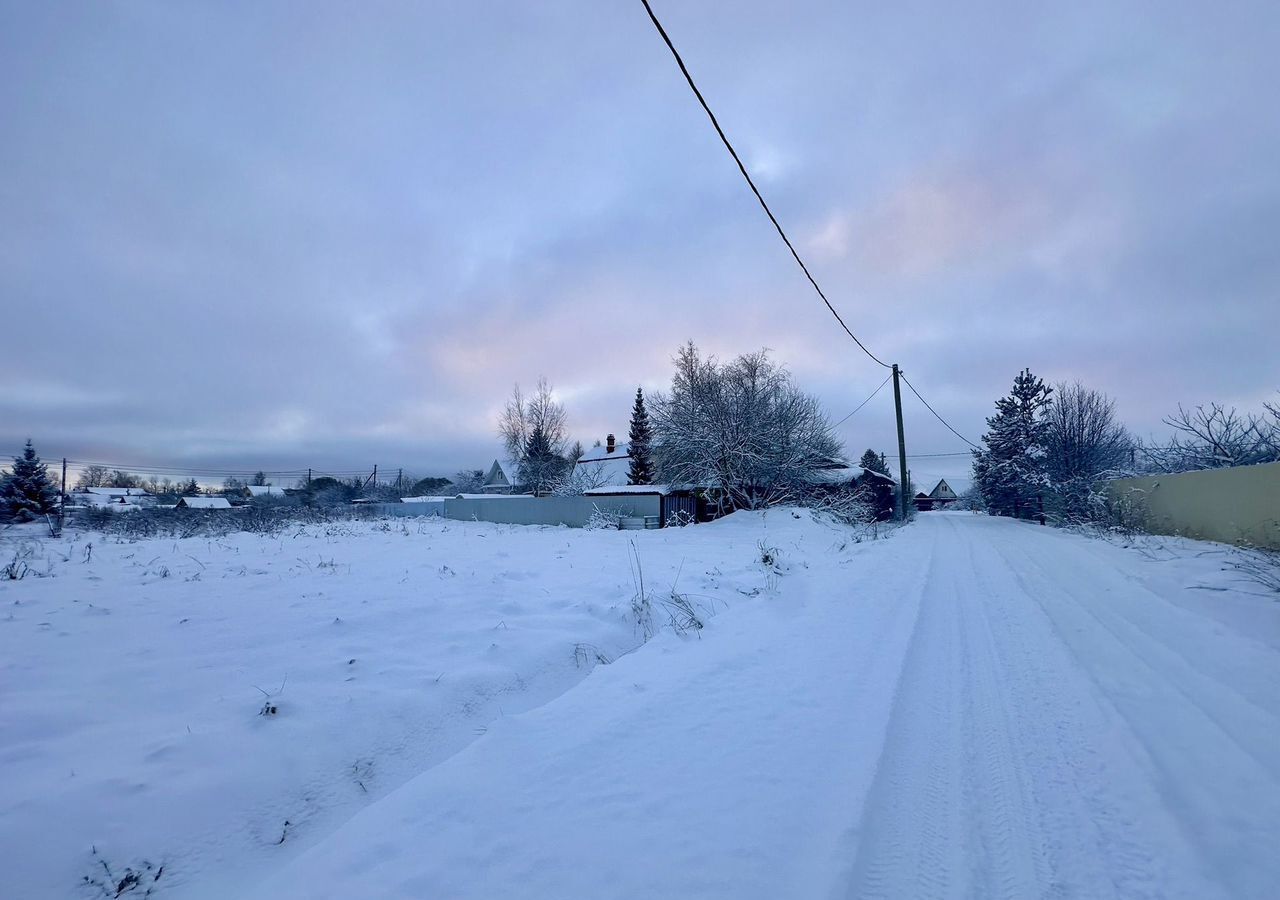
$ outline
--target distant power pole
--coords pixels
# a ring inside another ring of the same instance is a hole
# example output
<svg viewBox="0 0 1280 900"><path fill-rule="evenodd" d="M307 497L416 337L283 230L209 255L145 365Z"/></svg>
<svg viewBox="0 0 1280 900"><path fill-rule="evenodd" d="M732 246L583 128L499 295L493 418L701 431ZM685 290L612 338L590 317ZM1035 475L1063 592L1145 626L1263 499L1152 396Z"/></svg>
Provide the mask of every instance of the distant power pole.
<svg viewBox="0 0 1280 900"><path fill-rule="evenodd" d="M908 516L908 505L910 501L907 495L909 480L906 459L904 430L899 381L900 372L897 363L892 365L892 375L899 451L900 473L900 517L904 522Z"/></svg>
<svg viewBox="0 0 1280 900"><path fill-rule="evenodd" d="M62 459L61 482L61 489L59 511L59 534L64 529L65 520L66 489L67 461L65 457Z"/></svg>

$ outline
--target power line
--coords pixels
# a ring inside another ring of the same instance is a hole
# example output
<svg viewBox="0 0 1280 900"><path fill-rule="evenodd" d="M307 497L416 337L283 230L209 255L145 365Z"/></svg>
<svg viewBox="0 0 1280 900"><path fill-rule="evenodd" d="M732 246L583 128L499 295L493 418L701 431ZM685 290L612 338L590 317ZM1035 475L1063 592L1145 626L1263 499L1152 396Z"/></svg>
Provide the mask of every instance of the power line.
<svg viewBox="0 0 1280 900"><path fill-rule="evenodd" d="M652 22L673 56L686 80L751 190L804 274L831 313L848 335L866 355L882 367L891 367L874 355L851 330L824 293L780 225L761 194L692 77L682 58L647 0L641 0Z"/></svg>
<svg viewBox="0 0 1280 900"><path fill-rule="evenodd" d="M962 435L954 428L927 402L907 379L905 375L901 375L902 379L921 402L945 427L962 440L975 449L981 449L981 447Z"/></svg>
<svg viewBox="0 0 1280 900"><path fill-rule="evenodd" d="M891 379L892 375L890 375L861 403L850 413L839 421L832 425L832 429L838 427L858 412L878 394Z"/></svg>

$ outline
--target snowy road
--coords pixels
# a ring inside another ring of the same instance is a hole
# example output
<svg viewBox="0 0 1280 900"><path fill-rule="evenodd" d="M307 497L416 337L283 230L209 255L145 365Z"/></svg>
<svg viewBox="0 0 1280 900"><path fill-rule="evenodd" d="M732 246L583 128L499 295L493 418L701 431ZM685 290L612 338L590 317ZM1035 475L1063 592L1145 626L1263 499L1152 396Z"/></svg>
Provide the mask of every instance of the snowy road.
<svg viewBox="0 0 1280 900"><path fill-rule="evenodd" d="M919 528L932 541L932 555L877 774L865 807L850 896L1085 896L1274 896L1280 771L1280 709L1276 650L1173 603L1116 562L1130 562L1109 546L995 519L924 516Z"/></svg>
<svg viewBox="0 0 1280 900"><path fill-rule="evenodd" d="M810 531L780 529L782 553L808 561L785 576L776 601L720 615L700 642L664 637L607 667L543 708L501 721L485 738L366 810L265 884L261 897L555 897L1273 897L1280 874L1280 605L1225 586L1220 553L1157 562L1135 551L1037 526L959 514L929 514L890 540L847 549L819 548Z"/></svg>

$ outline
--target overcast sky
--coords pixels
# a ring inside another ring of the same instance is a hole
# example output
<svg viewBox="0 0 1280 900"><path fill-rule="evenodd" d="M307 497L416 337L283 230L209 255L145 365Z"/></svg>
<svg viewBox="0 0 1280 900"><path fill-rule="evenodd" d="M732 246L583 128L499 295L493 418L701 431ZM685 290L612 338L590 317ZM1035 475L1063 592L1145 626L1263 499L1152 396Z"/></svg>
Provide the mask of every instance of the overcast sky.
<svg viewBox="0 0 1280 900"><path fill-rule="evenodd" d="M403 466L430 475L486 465L497 453L495 417L513 383L549 378L567 405L572 435L586 443L625 428L634 389L667 383L672 352L687 338L723 357L767 345L839 420L885 377L840 333L763 217L636 0L520 3L4 3L0 4L0 280L5 338L0 356L0 449L13 453L29 435L45 455L130 463L265 468ZM977 440L995 399L1024 365L1049 380L1077 379L1112 394L1137 433L1163 435L1160 419L1181 404L1221 401L1255 409L1280 387L1280 113L1280 7L1273 3L851 3L653 2L766 196L837 307L875 353L895 362L962 434ZM889 389L839 429L851 453L895 448ZM931 454L963 447L910 396L904 397L909 451ZM966 460L913 462L917 482L967 470Z"/></svg>

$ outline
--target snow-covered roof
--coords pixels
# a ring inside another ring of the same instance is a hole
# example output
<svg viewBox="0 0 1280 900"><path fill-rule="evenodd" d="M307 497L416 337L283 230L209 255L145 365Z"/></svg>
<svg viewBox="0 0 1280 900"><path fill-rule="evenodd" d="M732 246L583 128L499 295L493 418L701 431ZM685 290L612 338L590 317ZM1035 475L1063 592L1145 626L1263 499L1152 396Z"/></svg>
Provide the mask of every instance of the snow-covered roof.
<svg viewBox="0 0 1280 900"><path fill-rule="evenodd" d="M500 459L495 459L488 471L483 482L484 486L499 486L503 487L516 485L514 468Z"/></svg>
<svg viewBox="0 0 1280 900"><path fill-rule="evenodd" d="M223 497L203 496L189 496L180 498L178 506L195 509L228 509L232 508L230 503L227 498Z"/></svg>
<svg viewBox="0 0 1280 900"><path fill-rule="evenodd" d="M610 453L605 446L592 447L575 463L574 478L592 488L628 485L630 464L629 447L627 443L615 444L614 452Z"/></svg>
<svg viewBox="0 0 1280 900"><path fill-rule="evenodd" d="M123 496L131 496L140 497L151 496L149 492L141 488L133 487L89 487L76 492L79 493L85 493L98 496L116 497Z"/></svg>
<svg viewBox="0 0 1280 900"><path fill-rule="evenodd" d="M400 503L416 503L439 502L452 498L444 496L418 496L414 497L404 497L400 498Z"/></svg>
<svg viewBox="0 0 1280 900"><path fill-rule="evenodd" d="M629 459L629 444L624 442L615 444L614 452L610 453L604 445L597 446L587 449L578 462L592 462L609 459Z"/></svg>
<svg viewBox="0 0 1280 900"><path fill-rule="evenodd" d="M668 485L633 485L623 484L591 488L583 491L585 496L602 496L626 494L654 494L665 495L669 493L671 489Z"/></svg>
<svg viewBox="0 0 1280 900"><path fill-rule="evenodd" d="M928 496L935 499L958 499L958 496L945 479L940 479Z"/></svg>
<svg viewBox="0 0 1280 900"><path fill-rule="evenodd" d="M485 500L505 500L519 498L525 498L534 499L532 494L504 494L482 493L468 493L455 495L446 499Z"/></svg>

